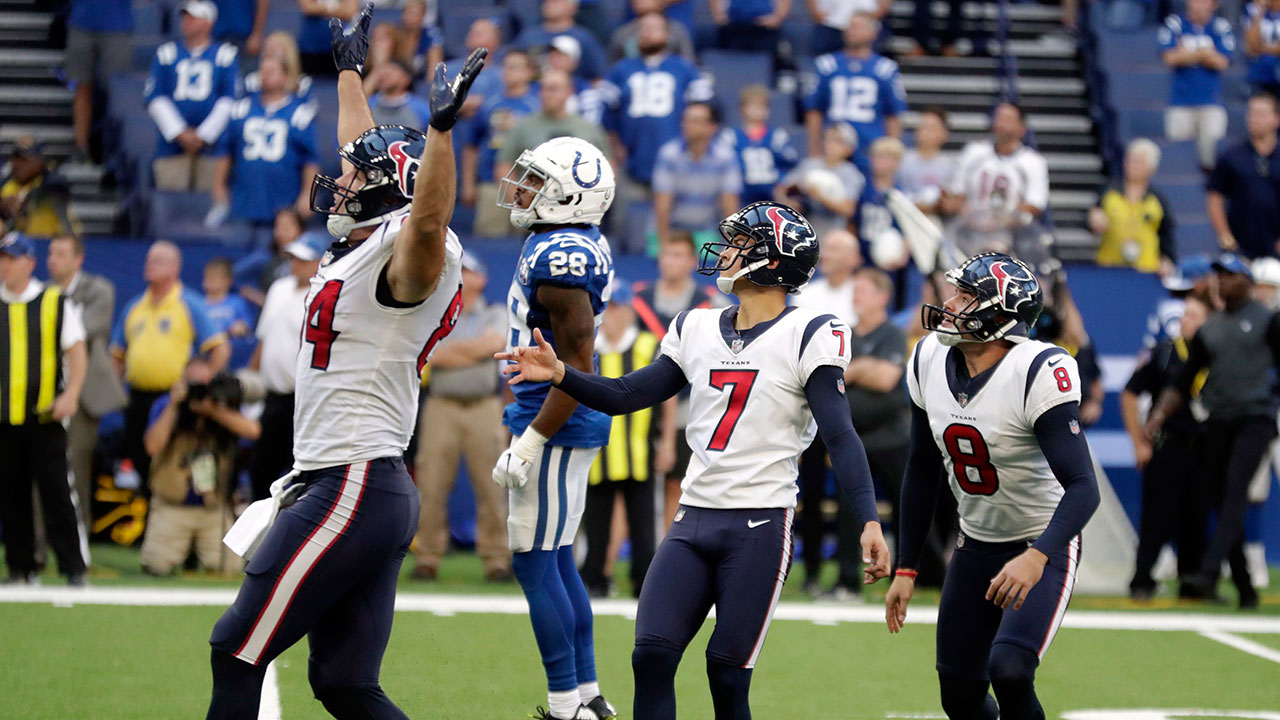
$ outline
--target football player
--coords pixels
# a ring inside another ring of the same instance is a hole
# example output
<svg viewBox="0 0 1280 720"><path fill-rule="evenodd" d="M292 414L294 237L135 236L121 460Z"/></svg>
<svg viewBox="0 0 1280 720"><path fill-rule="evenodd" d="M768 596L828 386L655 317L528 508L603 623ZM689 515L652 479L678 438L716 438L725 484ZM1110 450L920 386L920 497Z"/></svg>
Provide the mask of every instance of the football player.
<svg viewBox="0 0 1280 720"><path fill-rule="evenodd" d="M944 711L951 720L1028 720L1046 717L1034 693L1034 675L1062 620L1073 591L1080 554L1080 533L1099 503L1098 487L1079 415L1080 381L1075 360L1062 347L1027 339L1026 332L1043 310L1042 288L1029 266L1007 255L984 252L944 275L956 291L942 306L924 305L921 320L930 333L918 343L907 366L908 389L913 403L911 449L902 489L900 540L894 580L886 598L886 620L891 633L901 630L914 587L917 565L945 473L959 507L961 532L945 579L938 613L936 662Z"/></svg>
<svg viewBox="0 0 1280 720"><path fill-rule="evenodd" d="M531 621L548 680L548 710L538 709L542 716L556 720L612 718L617 714L601 694L596 675L593 642L593 620L588 595L575 564L572 547L585 506L589 470L597 453L609 441L611 418L583 406L545 383L531 383L514 388L514 402L505 409L504 422L515 439L493 468L493 481L509 490L508 543L513 552L512 569L529 602ZM599 148L580 138L560 137L523 152L500 184L498 206L510 210L512 225L531 231L524 243L508 296L510 334L508 350L529 344L539 328L569 362L583 372L593 372L595 331L611 293L613 267L609 243L598 227L614 198L614 170Z"/></svg>
<svg viewBox="0 0 1280 720"><path fill-rule="evenodd" d="M415 425L420 371L438 342L451 331L460 311L460 242L448 227L456 189L450 130L469 87L483 65L484 50L474 52L451 84L445 80L443 65L437 66L430 96L432 116L427 134L397 126L375 126L361 84L372 7L369 3L346 34L337 20L331 22L334 57L338 68L339 136L343 173L339 178L316 177L312 195L314 211L328 213L328 231L336 238L311 282L297 368L293 488L286 497L301 496L280 512L246 568L246 576L235 602L216 624L212 634L213 695L208 718L256 718L266 664L307 634L310 643L309 678L314 695L335 718L406 718L378 686L381 659L391 631L397 574L418 524L418 495L401 459ZM320 190L331 191L333 202L325 202Z"/></svg>
<svg viewBox="0 0 1280 720"><path fill-rule="evenodd" d="M759 201L720 222L722 241L704 245L699 272L716 277L719 289L737 296L739 304L723 309L695 309L678 314L662 341L662 353L651 365L616 379L600 378L557 358L556 350L535 330L535 346L517 346L498 357L512 363L503 369L517 389L527 382L549 383L580 402L613 415L628 413L669 399L687 385L692 388L687 436L693 457L684 481L682 503L646 577L639 603L632 661L635 680L634 717L649 720L676 718L674 679L681 656L714 605L718 620L705 654L716 719L749 718L749 683L790 566L798 458L818 430L829 448L840 488L860 520L866 583L888 575L889 557L876 512L872 481L862 444L853 427L844 393L843 372L850 359L850 328L834 316L786 304L787 297L809 281L818 259L818 240L808 220L783 204Z"/></svg>

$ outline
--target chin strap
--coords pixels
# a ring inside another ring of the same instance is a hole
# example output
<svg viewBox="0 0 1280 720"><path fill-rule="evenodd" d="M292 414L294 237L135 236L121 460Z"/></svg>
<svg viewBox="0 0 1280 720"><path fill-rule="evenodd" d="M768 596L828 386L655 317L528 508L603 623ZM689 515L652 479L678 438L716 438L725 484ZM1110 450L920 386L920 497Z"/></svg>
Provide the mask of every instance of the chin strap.
<svg viewBox="0 0 1280 720"><path fill-rule="evenodd" d="M330 215L326 222L326 229L333 238L340 240L346 238L352 230L378 225L396 210L378 216L357 222L347 215Z"/></svg>
<svg viewBox="0 0 1280 720"><path fill-rule="evenodd" d="M716 284L718 289L725 294L732 294L734 286L737 280L767 265L769 260L767 258L757 261L746 266L732 276L728 277L720 276L716 278Z"/></svg>

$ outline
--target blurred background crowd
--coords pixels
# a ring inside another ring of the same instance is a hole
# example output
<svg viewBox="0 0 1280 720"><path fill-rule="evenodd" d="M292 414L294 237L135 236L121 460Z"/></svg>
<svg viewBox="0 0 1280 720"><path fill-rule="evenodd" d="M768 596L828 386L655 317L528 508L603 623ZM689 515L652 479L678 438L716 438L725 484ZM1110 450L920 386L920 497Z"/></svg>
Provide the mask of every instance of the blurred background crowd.
<svg viewBox="0 0 1280 720"><path fill-rule="evenodd" d="M747 202L775 198L801 209L821 234L821 270L795 301L838 313L857 330L849 399L891 524L905 457L907 401L901 380L936 259L916 255L890 198L903 197L943 230L943 265L982 248L1010 250L1033 265L1048 287L1048 309L1033 333L1075 354L1085 382L1081 414L1110 487L1092 531L1108 539L1081 585L1150 600L1162 576L1200 576L1202 563L1231 559L1243 607L1269 582L1265 550L1280 558L1280 508L1269 498L1275 417L1271 354L1264 358L1266 407L1198 403L1152 438L1142 427L1150 403L1174 377L1200 322L1241 312L1237 278L1270 314L1280 285L1280 111L1280 2L1107 0L1085 3L832 0L391 0L376 9L365 82L375 121L425 128L428 71L482 46L491 52L453 134L460 183L453 224L467 248L463 318L428 367L413 457L424 504L413 576L433 581L450 549L474 547L490 580L509 580L504 498L487 476L506 439L499 417L504 398L492 354L506 343L505 291L520 241L496 201L498 184L521 151L563 134L598 144L619 171L617 198L605 221L619 275L597 344L602 374L619 374L649 362L671 318L684 309L730 303L694 273L701 244L715 235L718 220ZM0 0L0 75L0 222L23 239L0 254L8 303L18 302L34 273L80 305L89 367L79 411L65 420L77 511L90 534L121 544L142 543L141 565L159 576L196 564L229 573L240 569L218 541L239 503L261 496L291 462L292 372L308 279L330 243L311 204L311 179L319 172L336 175L336 88L326 23L355 17L358 0ZM684 399L614 421L612 440L593 469L583 539L583 577L595 595L612 593L614 562L627 558L633 593L674 509L688 452L681 431ZM800 548L807 591L849 602L858 597L856 539L834 497L820 441L801 460ZM1267 417L1266 439L1246 483L1201 441L1206 429L1244 414ZM954 516L942 508L923 582L940 581ZM6 472L8 508L31 495L32 479ZM37 548L33 562L7 560L11 579L21 583L45 561ZM66 523L45 518L49 544Z"/></svg>

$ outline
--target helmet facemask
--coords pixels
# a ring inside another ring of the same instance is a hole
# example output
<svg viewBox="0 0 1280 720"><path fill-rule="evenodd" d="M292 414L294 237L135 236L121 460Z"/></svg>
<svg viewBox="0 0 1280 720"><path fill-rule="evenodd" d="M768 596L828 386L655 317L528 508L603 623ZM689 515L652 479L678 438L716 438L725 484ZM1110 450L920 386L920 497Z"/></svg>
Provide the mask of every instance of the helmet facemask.
<svg viewBox="0 0 1280 720"><path fill-rule="evenodd" d="M946 281L958 289L971 295L973 299L958 311L949 310L943 305L923 304L921 311L921 321L924 328L936 334L940 342L949 346L970 342L982 343L1002 339L1017 326L1018 320L1015 314L1003 312L996 298L984 297L980 289L960 277L960 269L952 269L945 274ZM946 319L951 321L950 327L943 324Z"/></svg>
<svg viewBox="0 0 1280 720"><path fill-rule="evenodd" d="M512 225L523 230L534 224L539 218L537 208L542 202L564 202L564 194L559 182L532 163L530 152L526 150L516 161L506 175L500 182L497 205L510 211ZM527 206L522 207L519 202L516 191L523 191L531 198Z"/></svg>
<svg viewBox="0 0 1280 720"><path fill-rule="evenodd" d="M756 236L750 229L734 221L732 217L720 223L719 231L724 240L705 243L700 250L698 273L707 276L715 276L718 289L730 295L737 280L744 277L754 282L751 276L754 272L767 266L769 262L769 242ZM740 257L743 265L737 272L729 276L721 275L732 266ZM739 238L748 238L747 244L740 244L734 241Z"/></svg>

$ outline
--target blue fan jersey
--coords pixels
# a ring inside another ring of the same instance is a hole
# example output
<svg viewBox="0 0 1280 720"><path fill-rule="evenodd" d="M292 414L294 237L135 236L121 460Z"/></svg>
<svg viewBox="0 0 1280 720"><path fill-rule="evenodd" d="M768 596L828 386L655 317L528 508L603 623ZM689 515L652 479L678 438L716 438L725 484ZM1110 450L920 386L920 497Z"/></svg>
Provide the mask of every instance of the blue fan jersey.
<svg viewBox="0 0 1280 720"><path fill-rule="evenodd" d="M1243 21L1245 35L1255 23L1259 24L1262 45L1272 45L1280 43L1280 12L1264 9L1258 5L1250 4L1246 16ZM1248 71L1247 78L1250 83L1256 85L1275 85L1280 82L1280 57L1263 53L1248 59Z"/></svg>
<svg viewBox="0 0 1280 720"><path fill-rule="evenodd" d="M147 104L158 97L166 97L171 100L189 127L196 128L209 115L220 98L233 98L237 95L238 69L237 48L229 44L211 44L198 53L193 54L180 43L168 42L158 48L152 62L150 73L145 88L145 100ZM175 143L168 143L158 132L157 156L164 157L181 154L183 150Z"/></svg>
<svg viewBox="0 0 1280 720"><path fill-rule="evenodd" d="M291 95L287 100L270 108L264 107L258 94L238 100L232 110L231 118L218 147L218 155L232 155L231 214L236 218L270 224L279 208L294 204L301 191L301 171L306 164L318 162L314 127L315 105Z"/></svg>
<svg viewBox="0 0 1280 720"><path fill-rule="evenodd" d="M521 119L538 112L540 104L536 89L531 89L527 94L517 97L509 97L502 94L486 97L471 122L464 127L465 144L477 147L477 182L484 183L494 182L494 167L506 135Z"/></svg>
<svg viewBox="0 0 1280 720"><path fill-rule="evenodd" d="M872 181L868 181L864 187L857 206L854 220L858 235L864 245L864 251L868 249L870 243L885 230L892 229L899 229L897 223L888 206L888 191L877 188Z"/></svg>
<svg viewBox="0 0 1280 720"><path fill-rule="evenodd" d="M538 287L543 284L583 289L588 293L597 327L610 296L613 279L613 266L608 241L595 226L533 233L525 241L508 294L507 303L510 331L508 348L534 345L532 330L538 328L549 343L555 345L548 311L536 299ZM565 447L601 447L608 443L612 418L580 404L570 418L550 440L550 444ZM511 387L516 400L505 408L504 423L514 435L521 435L541 409L551 384L524 382Z"/></svg>
<svg viewBox="0 0 1280 720"><path fill-rule="evenodd" d="M256 324L256 317L248 302L238 294L230 293L217 303L210 302L206 297L204 301L206 313L218 332L224 333L230 342L231 354L227 367L234 371L248 366L257 342L253 330ZM232 335L232 327L240 320L248 327L246 334L239 336Z"/></svg>
<svg viewBox="0 0 1280 720"><path fill-rule="evenodd" d="M626 172L633 179L647 184L651 181L658 150L666 142L680 135L681 118L686 101L710 99L710 85L693 64L679 56L668 55L653 66L638 58L620 60L610 72L601 90L606 109L604 123L606 129L617 133L622 143L627 149Z"/></svg>
<svg viewBox="0 0 1280 720"><path fill-rule="evenodd" d="M1161 53L1175 48L1192 49L1211 47L1230 58L1234 52L1235 39L1229 22L1225 18L1215 17L1206 25L1196 26L1184 15L1170 15L1158 32ZM1196 106L1222 104L1222 87L1221 72L1199 65L1174 68L1170 89L1170 106Z"/></svg>
<svg viewBox="0 0 1280 720"><path fill-rule="evenodd" d="M754 202L772 199L774 187L782 176L799 162L799 152L792 146L790 134L783 128L768 128L758 137L753 138L741 127L723 129L719 140L735 152L743 180L743 187L739 201L744 205Z"/></svg>
<svg viewBox="0 0 1280 720"><path fill-rule="evenodd" d="M905 92L897 63L874 52L866 59L855 58L841 52L819 56L814 62L815 77L813 88L804 99L805 109L823 112L827 123L848 123L857 132L858 144L855 156L861 158L874 140L886 134L885 119L907 111Z"/></svg>

